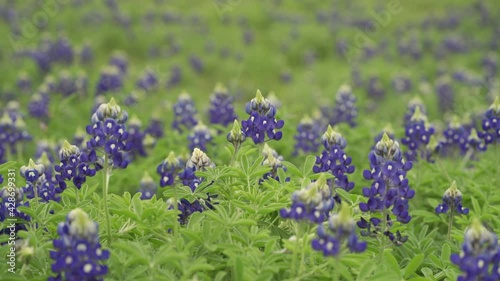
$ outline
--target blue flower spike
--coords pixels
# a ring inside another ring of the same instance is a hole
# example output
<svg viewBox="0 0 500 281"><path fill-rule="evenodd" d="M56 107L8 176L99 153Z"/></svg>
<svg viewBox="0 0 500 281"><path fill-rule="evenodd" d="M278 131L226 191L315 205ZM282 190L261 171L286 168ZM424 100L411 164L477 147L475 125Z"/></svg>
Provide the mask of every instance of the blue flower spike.
<svg viewBox="0 0 500 281"><path fill-rule="evenodd" d="M360 241L355 231L355 223L350 213L350 208L344 203L341 205L339 213L331 216L328 221L328 225L326 228L323 223L318 226L317 233L318 237L312 241L312 248L323 253L324 256L337 256L341 253L342 245L345 243L350 252L360 253L365 251L367 247L367 241Z"/></svg>

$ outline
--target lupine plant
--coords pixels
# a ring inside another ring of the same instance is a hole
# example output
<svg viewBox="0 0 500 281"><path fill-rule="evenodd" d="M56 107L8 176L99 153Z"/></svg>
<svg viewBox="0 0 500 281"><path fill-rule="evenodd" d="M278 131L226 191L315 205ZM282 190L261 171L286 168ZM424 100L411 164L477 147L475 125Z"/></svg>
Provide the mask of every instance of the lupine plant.
<svg viewBox="0 0 500 281"><path fill-rule="evenodd" d="M14 281L37 280L171 280L225 281L229 280L442 281L499 281L500 181L498 55L500 51L499 2L454 0L401 2L367 1L192 1L197 6L179 1L37 1L0 1L0 123L0 280Z"/></svg>

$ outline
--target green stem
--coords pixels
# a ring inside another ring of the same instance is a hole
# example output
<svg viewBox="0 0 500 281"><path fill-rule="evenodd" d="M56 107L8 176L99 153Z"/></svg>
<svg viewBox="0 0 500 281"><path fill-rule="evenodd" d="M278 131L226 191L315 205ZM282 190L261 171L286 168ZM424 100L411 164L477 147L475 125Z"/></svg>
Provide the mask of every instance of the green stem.
<svg viewBox="0 0 500 281"><path fill-rule="evenodd" d="M79 198L78 189L75 185L75 192L76 204L79 205Z"/></svg>
<svg viewBox="0 0 500 281"><path fill-rule="evenodd" d="M334 265L334 281L338 281L339 279L339 275L340 261L339 257L335 256L337 257L334 257L335 262Z"/></svg>
<svg viewBox="0 0 500 281"><path fill-rule="evenodd" d="M175 216L174 220L173 235L174 244L177 248L177 241L179 229L178 230L179 223L177 219L178 217L178 198L177 189L175 185L173 186L174 196L174 210Z"/></svg>
<svg viewBox="0 0 500 281"><path fill-rule="evenodd" d="M385 208L382 213L382 215L381 230L382 234L380 238L380 261L382 261L385 248L385 240L386 238L384 232L386 231L387 225L387 214Z"/></svg>
<svg viewBox="0 0 500 281"><path fill-rule="evenodd" d="M451 234L453 222L454 213L453 210L450 210L449 218L448 231L447 235L447 239L451 241Z"/></svg>
<svg viewBox="0 0 500 281"><path fill-rule="evenodd" d="M473 149L469 149L464 157L462 162L460 166L460 169L464 169L466 166L466 165L470 159L474 151Z"/></svg>
<svg viewBox="0 0 500 281"><path fill-rule="evenodd" d="M295 238L296 238L293 252L292 261L291 275L290 277L296 276L297 259L299 243L300 229L300 224L301 223L297 222L294 224L296 225L295 230L296 235Z"/></svg>
<svg viewBox="0 0 500 281"><path fill-rule="evenodd" d="M109 163L108 157L105 153L104 155L103 174L103 184L102 188L103 190L104 212L106 219L106 227L107 231L108 241L107 240L108 247L110 246L112 242L111 227L110 215L108 209L108 198L109 178L110 178Z"/></svg>
<svg viewBox="0 0 500 281"><path fill-rule="evenodd" d="M23 148L22 143L17 143L16 146L17 157L19 162L22 163L23 161Z"/></svg>
<svg viewBox="0 0 500 281"><path fill-rule="evenodd" d="M307 243L308 241L307 236L309 232L309 225L307 225L305 229L305 232L301 233L303 234L302 237L303 241L301 252L301 257L298 276L300 276L302 275L305 263L305 252L307 248Z"/></svg>
<svg viewBox="0 0 500 281"><path fill-rule="evenodd" d="M234 146L234 152L231 158L230 166L233 166L236 158L236 155L239 149L239 146Z"/></svg>

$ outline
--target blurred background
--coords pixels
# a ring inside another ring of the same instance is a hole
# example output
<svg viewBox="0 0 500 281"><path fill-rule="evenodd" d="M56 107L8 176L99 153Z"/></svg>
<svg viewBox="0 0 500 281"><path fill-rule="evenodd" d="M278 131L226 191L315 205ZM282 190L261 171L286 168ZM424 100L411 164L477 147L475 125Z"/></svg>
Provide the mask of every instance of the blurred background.
<svg viewBox="0 0 500 281"><path fill-rule="evenodd" d="M51 117L60 116L66 121L63 126L57 121L47 122L48 130L39 130L41 135L59 138L73 134L77 125L85 126L96 96L113 97L131 106L130 111L139 115L146 123L151 114L163 115L168 124L171 107L182 91L187 91L198 105L202 115L216 83L224 83L234 97L239 116L243 117L245 104L259 88L266 96L270 91L285 107L279 113L294 124L306 114L315 115L321 106L333 105L336 92L342 84L350 84L357 98L360 120L371 122L369 117L376 116L378 121L374 134L386 123L403 116L408 102L417 95L425 102L431 119L446 117L448 113L461 115L467 111L484 111L497 82L497 57L500 41L500 3L493 1L411 1L403 0L381 1L376 0L354 1L257 1L239 0L183 1L54 0L42 1L16 1L2 0L0 6L0 32L4 35L0 41L0 87L3 104L16 99L26 110L33 95L48 81L55 85L52 92L54 102L49 104ZM118 66L119 72L114 74L109 65ZM76 124L69 129L68 122Z"/></svg>

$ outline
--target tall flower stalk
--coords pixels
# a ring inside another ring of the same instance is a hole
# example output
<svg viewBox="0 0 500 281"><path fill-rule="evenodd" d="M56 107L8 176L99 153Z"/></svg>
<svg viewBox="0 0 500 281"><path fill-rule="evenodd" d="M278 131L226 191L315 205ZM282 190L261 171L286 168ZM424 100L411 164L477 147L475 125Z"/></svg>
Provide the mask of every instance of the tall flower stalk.
<svg viewBox="0 0 500 281"><path fill-rule="evenodd" d="M102 164L103 175L102 180L103 204L104 214L106 218L106 225L108 240L108 247L112 241L110 216L108 206L109 181L112 174L113 169L118 168L126 168L129 162L124 152L129 151L132 143L128 142L129 134L125 128L125 124L128 118L127 112L121 109L112 97L109 103L105 103L101 104L92 116L92 125L87 126L87 133L92 137L87 143L87 148L93 153L99 152L102 156L96 160Z"/></svg>

